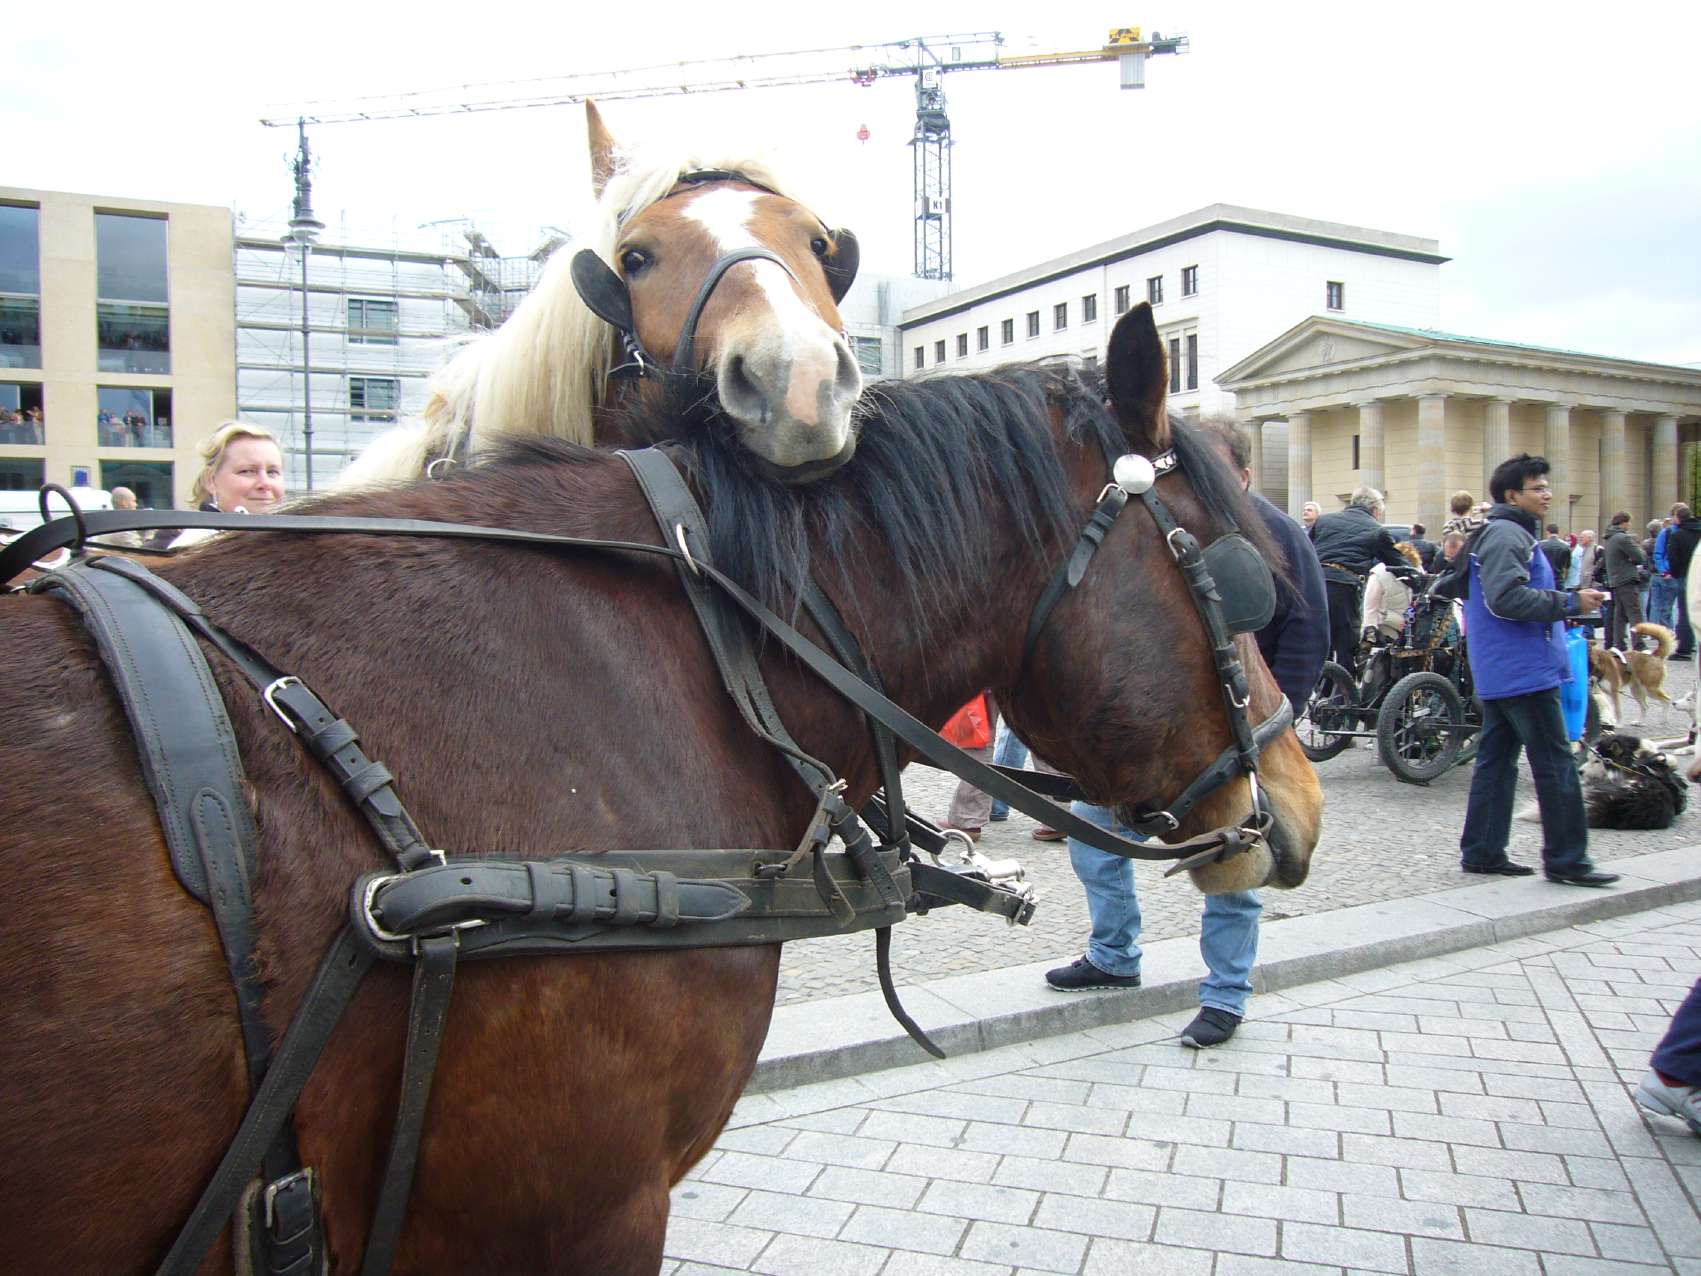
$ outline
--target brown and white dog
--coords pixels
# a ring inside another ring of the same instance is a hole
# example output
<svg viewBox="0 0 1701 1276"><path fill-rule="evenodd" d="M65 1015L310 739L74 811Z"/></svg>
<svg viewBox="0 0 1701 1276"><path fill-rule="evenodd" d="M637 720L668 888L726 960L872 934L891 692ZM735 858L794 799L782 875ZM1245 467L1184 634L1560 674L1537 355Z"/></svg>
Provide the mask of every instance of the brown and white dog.
<svg viewBox="0 0 1701 1276"><path fill-rule="evenodd" d="M1669 704L1675 703L1664 689L1667 673L1667 658L1675 648L1675 635L1669 628L1649 621L1632 626L1632 634L1654 641L1654 651L1628 650L1592 646L1589 650L1590 674L1611 698L1614 722L1621 721L1620 692L1627 688L1641 708L1641 716L1646 716L1649 696Z"/></svg>

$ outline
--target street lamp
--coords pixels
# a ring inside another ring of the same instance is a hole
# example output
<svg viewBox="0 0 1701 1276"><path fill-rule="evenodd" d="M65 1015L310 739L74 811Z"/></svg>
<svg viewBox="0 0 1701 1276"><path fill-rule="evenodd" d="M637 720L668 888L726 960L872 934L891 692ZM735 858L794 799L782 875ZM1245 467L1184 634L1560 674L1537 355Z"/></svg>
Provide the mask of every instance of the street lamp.
<svg viewBox="0 0 1701 1276"><path fill-rule="evenodd" d="M301 317L303 384L303 436L305 489L313 490L313 432L311 408L311 378L308 268L311 246L325 226L314 216L311 205L311 161L304 120L298 118L299 152L293 163L296 189L288 234L282 239L286 254L299 254L301 269Z"/></svg>

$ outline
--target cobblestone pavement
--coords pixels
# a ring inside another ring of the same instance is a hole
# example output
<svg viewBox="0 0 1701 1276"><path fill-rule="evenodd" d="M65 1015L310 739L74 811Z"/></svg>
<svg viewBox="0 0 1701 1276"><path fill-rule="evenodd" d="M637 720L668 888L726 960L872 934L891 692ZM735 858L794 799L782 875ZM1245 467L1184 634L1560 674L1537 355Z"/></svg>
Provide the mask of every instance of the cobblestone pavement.
<svg viewBox="0 0 1701 1276"><path fill-rule="evenodd" d="M1401 783L1378 762L1375 750L1357 746L1317 767L1326 792L1324 827L1308 882L1296 890L1262 892L1267 920L1432 892L1469 883L1457 870L1457 848L1472 768L1462 765L1427 788ZM1040 890L1040 905L1030 927L1014 927L962 908L948 908L893 928L893 973L900 988L940 977L1049 960L1070 961L1084 950L1088 927L1084 898L1068 863L1067 846L1033 841L1034 821L1013 811L1008 822L986 825L980 849L992 858L1018 858ZM778 1005L875 990L873 936L861 934L791 943L782 952ZM1136 865L1144 935L1153 940L1196 933L1202 898L1184 875L1164 880L1161 866ZM1600 861L1701 842L1701 803L1693 803L1669 831L1653 832L1592 831L1590 852ZM906 797L921 814L942 821L957 780L942 772L915 765L906 771ZM1539 824L1515 822L1510 853L1524 862L1539 866ZM1650 736L1677 737L1687 730L1686 711L1655 709L1647 717ZM1669 685L1674 698L1695 688L1696 665L1675 662L1669 666ZM1535 800L1526 765L1521 764L1520 807ZM1629 730L1636 730L1637 709L1625 698Z"/></svg>
<svg viewBox="0 0 1701 1276"><path fill-rule="evenodd" d="M1644 1115L1630 1096L1654 1045L1701 967L1701 903L1689 903L1266 995L1232 1043L1207 1052L1179 1046L1184 1013L1040 1040L979 1055L745 1098L715 1149L675 1191L663 1276L755 1271L780 1276L1035 1276L1046 1273L1188 1276L1363 1272L1550 1276L1701 1271L1701 1143L1676 1121Z"/></svg>

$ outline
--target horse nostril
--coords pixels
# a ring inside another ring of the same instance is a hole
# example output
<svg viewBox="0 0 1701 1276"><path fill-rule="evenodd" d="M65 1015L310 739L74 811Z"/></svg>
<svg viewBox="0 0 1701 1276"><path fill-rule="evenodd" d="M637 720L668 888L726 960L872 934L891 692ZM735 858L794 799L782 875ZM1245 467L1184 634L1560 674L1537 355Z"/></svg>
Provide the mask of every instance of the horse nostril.
<svg viewBox="0 0 1701 1276"><path fill-rule="evenodd" d="M767 398L743 356L735 354L722 361L717 386L722 404L734 418L746 421L763 421L767 415Z"/></svg>
<svg viewBox="0 0 1701 1276"><path fill-rule="evenodd" d="M837 344L837 374L835 380L836 387L849 399L856 399L861 391L863 378L860 367L846 345L842 342Z"/></svg>

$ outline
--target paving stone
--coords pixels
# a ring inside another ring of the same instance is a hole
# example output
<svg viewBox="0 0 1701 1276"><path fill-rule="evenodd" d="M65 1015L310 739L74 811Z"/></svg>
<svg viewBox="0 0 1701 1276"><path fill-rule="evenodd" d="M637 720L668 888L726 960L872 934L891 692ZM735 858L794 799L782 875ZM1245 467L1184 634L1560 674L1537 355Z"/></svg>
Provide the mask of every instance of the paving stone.
<svg viewBox="0 0 1701 1276"><path fill-rule="evenodd" d="M787 1159L871 1169L878 1169L888 1160L897 1145L895 1141L806 1131L798 1133L787 1148Z"/></svg>
<svg viewBox="0 0 1701 1276"><path fill-rule="evenodd" d="M1022 1121L1023 1125L1063 1131L1075 1131L1116 1136L1121 1134L1130 1124L1126 1111L1112 1108L1097 1108L1089 1103L1069 1104L1046 1101L1035 1101L1030 1103Z"/></svg>
<svg viewBox="0 0 1701 1276"><path fill-rule="evenodd" d="M1653 1231L1645 1226L1630 1226L1607 1223L1591 1223L1590 1228L1602 1256L1611 1259L1648 1264L1664 1264L1665 1256Z"/></svg>
<svg viewBox="0 0 1701 1276"><path fill-rule="evenodd" d="M1034 1227L1097 1236L1137 1241L1149 1240L1157 1211L1154 1206L1120 1200L1098 1200L1076 1196L1051 1194L1044 1197L1033 1220Z"/></svg>
<svg viewBox="0 0 1701 1276"><path fill-rule="evenodd" d="M1562 1255L1550 1255L1544 1261L1544 1269L1548 1276L1649 1276L1668 1269L1663 1265L1655 1267L1612 1260Z"/></svg>
<svg viewBox="0 0 1701 1276"><path fill-rule="evenodd" d="M1040 1199L1040 1192L991 1184L972 1184L946 1180L931 1183L915 1206L918 1211L957 1217L1012 1223L1028 1223Z"/></svg>
<svg viewBox="0 0 1701 1276"><path fill-rule="evenodd" d="M1110 1170L1106 1167L1039 1158L1008 1156L1001 1158L992 1181L998 1185L1095 1197L1101 1195Z"/></svg>
<svg viewBox="0 0 1701 1276"><path fill-rule="evenodd" d="M1602 1222L1637 1225L1645 1221L1632 1192L1532 1183L1520 1187L1525 1210L1530 1213Z"/></svg>
<svg viewBox="0 0 1701 1276"><path fill-rule="evenodd" d="M1003 1155L1007 1153L1027 1156L1054 1157L1060 1154L1068 1137L1065 1132L1055 1130L975 1122L966 1127L958 1142L958 1147L965 1150L980 1151Z"/></svg>
<svg viewBox="0 0 1701 1276"><path fill-rule="evenodd" d="M1292 1126L1385 1136L1393 1131L1389 1112L1381 1109L1295 1102L1288 1105L1288 1121Z"/></svg>
<svg viewBox="0 0 1701 1276"><path fill-rule="evenodd" d="M1235 1076L1225 1073L1204 1071L1191 1066L1150 1065L1146 1069L1140 1085L1146 1088L1181 1091L1188 1095L1209 1093L1232 1094L1236 1084Z"/></svg>
<svg viewBox="0 0 1701 1276"><path fill-rule="evenodd" d="M948 1089L932 1089L917 1093L893 1096L882 1100L882 1107L890 1111L1014 1124L1019 1123L1028 1105L1028 1100L971 1093Z"/></svg>
<svg viewBox="0 0 1701 1276"><path fill-rule="evenodd" d="M1278 1075L1241 1074L1236 1085L1239 1096L1319 1103L1335 1102L1335 1088L1331 1081Z"/></svg>
<svg viewBox="0 0 1701 1276"><path fill-rule="evenodd" d="M1446 1142L1453 1145L1470 1144L1497 1148L1501 1145L1498 1132L1493 1122L1396 1111L1393 1115L1394 1136L1405 1139L1433 1140Z"/></svg>
<svg viewBox="0 0 1701 1276"><path fill-rule="evenodd" d="M896 1174L983 1183L990 1182L999 1160L995 1154L957 1149L940 1149L906 1145L900 1146L884 1169Z"/></svg>
<svg viewBox="0 0 1701 1276"><path fill-rule="evenodd" d="M1515 1211L1523 1208L1513 1184L1507 1180L1476 1175L1456 1174L1407 1169L1399 1171L1402 1193L1409 1200L1435 1202L1461 1206L1467 1205Z"/></svg>
<svg viewBox="0 0 1701 1276"><path fill-rule="evenodd" d="M1274 1185L1229 1181L1224 1184L1221 1209L1224 1214L1263 1216L1279 1220L1334 1224L1340 1221L1339 1197L1334 1192L1303 1187Z"/></svg>
<svg viewBox="0 0 1701 1276"><path fill-rule="evenodd" d="M1467 1207L1464 1212L1471 1240L1485 1244L1530 1249L1546 1252L1590 1255L1594 1254L1594 1243L1585 1223L1574 1220L1542 1217Z"/></svg>
<svg viewBox="0 0 1701 1276"><path fill-rule="evenodd" d="M1592 1156L1565 1156L1564 1161L1573 1186L1624 1191L1630 1191L1629 1182L1622 1169L1616 1161Z"/></svg>
<svg viewBox="0 0 1701 1276"><path fill-rule="evenodd" d="M1347 1226L1417 1236L1429 1236L1447 1239L1464 1239L1464 1232L1457 1207L1437 1201L1419 1200L1395 1200L1373 1195L1347 1194L1341 1197L1342 1220Z"/></svg>
<svg viewBox="0 0 1701 1276"><path fill-rule="evenodd" d="M1013 1269L1008 1263L986 1263L965 1259L903 1251L894 1252L880 1276L1009 1276Z"/></svg>
<svg viewBox="0 0 1701 1276"><path fill-rule="evenodd" d="M1586 1106L1587 1100L1583 1090L1575 1081L1567 1078L1543 1077L1495 1069L1482 1075L1484 1089L1489 1093Z"/></svg>
<svg viewBox="0 0 1701 1276"><path fill-rule="evenodd" d="M1432 1089L1421 1089L1391 1085L1367 1085L1343 1083L1337 1087L1339 1103L1347 1106L1427 1113L1433 1114L1438 1111L1437 1096Z"/></svg>
<svg viewBox="0 0 1701 1276"><path fill-rule="evenodd" d="M691 1180L687 1180L675 1187L670 1198L670 1215L717 1222L724 1221L747 1193L747 1189Z"/></svg>
<svg viewBox="0 0 1701 1276"><path fill-rule="evenodd" d="M686 1261L744 1268L773 1240L773 1232L684 1217L669 1221L664 1251L667 1257Z"/></svg>
<svg viewBox="0 0 1701 1276"><path fill-rule="evenodd" d="M876 1205L902 1209L912 1207L928 1184L926 1178L887 1171L870 1171L845 1167L826 1167L808 1190L810 1196L858 1204Z"/></svg>
<svg viewBox="0 0 1701 1276"><path fill-rule="evenodd" d="M984 1077L964 1083L958 1087L963 1092L1011 1098L1036 1099L1059 1102L1082 1103L1088 1095L1090 1087L1088 1082L1020 1073Z"/></svg>
<svg viewBox="0 0 1701 1276"><path fill-rule="evenodd" d="M1296 1057L1292 1060L1290 1069L1292 1076L1364 1084L1382 1084L1386 1079L1381 1060L1371 1061L1324 1058Z"/></svg>
<svg viewBox="0 0 1701 1276"><path fill-rule="evenodd" d="M1442 1115L1502 1122L1516 1122L1530 1124L1542 1124L1544 1119L1540 1106L1532 1100L1501 1096L1442 1093L1438 1097Z"/></svg>
<svg viewBox="0 0 1701 1276"><path fill-rule="evenodd" d="M1282 1180L1282 1160L1279 1155L1233 1149L1183 1146L1176 1149L1171 1168L1174 1173L1254 1183L1279 1184Z"/></svg>
<svg viewBox="0 0 1701 1276"><path fill-rule="evenodd" d="M750 1270L769 1276L794 1276L807 1271L812 1276L874 1276L886 1261L889 1250L846 1242L785 1235L779 1235L750 1266Z"/></svg>
<svg viewBox="0 0 1701 1276"><path fill-rule="evenodd" d="M972 1225L960 1251L963 1257L1008 1263L1048 1272L1073 1273L1079 1270L1087 1249L1088 1238L1075 1234L980 1221Z"/></svg>
<svg viewBox="0 0 1701 1276"><path fill-rule="evenodd" d="M1526 1251L1418 1237L1411 1241L1412 1263L1416 1276L1540 1276L1540 1261L1536 1254Z"/></svg>
<svg viewBox="0 0 1701 1276"><path fill-rule="evenodd" d="M1229 1216L1164 1206L1159 1211L1153 1238L1156 1242L1188 1248L1205 1248L1225 1252L1273 1256L1277 1253L1277 1227L1274 1221L1262 1218Z"/></svg>
<svg viewBox="0 0 1701 1276"><path fill-rule="evenodd" d="M969 1224L962 1219L946 1219L934 1214L919 1213L909 1210L864 1205L857 1207L838 1235L839 1239L901 1249L908 1252L921 1252L949 1255L955 1251Z"/></svg>
<svg viewBox="0 0 1701 1276"><path fill-rule="evenodd" d="M1396 1171L1389 1167L1347 1163L1342 1161L1317 1159L1304 1156L1288 1156L1286 1163L1286 1181L1289 1185L1338 1192L1354 1192L1369 1195L1396 1197L1400 1195L1399 1182Z"/></svg>
<svg viewBox="0 0 1701 1276"><path fill-rule="evenodd" d="M1480 1073L1419 1065L1390 1065L1385 1068L1387 1084L1392 1087L1415 1089L1432 1092L1441 1091L1480 1094L1485 1090L1485 1079Z"/></svg>
<svg viewBox="0 0 1701 1276"><path fill-rule="evenodd" d="M1094 1084L1086 1105L1090 1108L1131 1112L1157 1112L1180 1116L1184 1111L1187 1095L1180 1091L1147 1090L1127 1085L1108 1083Z"/></svg>
<svg viewBox="0 0 1701 1276"><path fill-rule="evenodd" d="M803 1194L822 1170L821 1164L776 1157L762 1157L747 1153L727 1152L715 1160L714 1164L696 1174L702 1181L730 1186Z"/></svg>
<svg viewBox="0 0 1701 1276"><path fill-rule="evenodd" d="M1283 1257L1308 1262L1345 1267L1353 1271L1408 1272L1404 1237L1371 1231L1305 1223L1288 1223L1282 1229L1281 1253Z"/></svg>
<svg viewBox="0 0 1701 1276"><path fill-rule="evenodd" d="M1453 1169L1462 1174L1473 1174L1532 1182L1568 1185L1570 1180L1560 1157L1547 1154L1460 1145L1452 1148Z"/></svg>
<svg viewBox="0 0 1701 1276"><path fill-rule="evenodd" d="M1109 1199L1140 1202L1155 1205L1170 1205L1205 1211L1217 1209L1223 1184L1221 1180L1174 1173L1132 1169L1116 1169L1110 1171L1102 1194Z"/></svg>
<svg viewBox="0 0 1701 1276"><path fill-rule="evenodd" d="M1567 1126L1531 1126L1505 1123L1500 1126L1502 1140L1508 1149L1523 1151L1566 1154L1589 1157L1610 1157L1613 1149L1604 1135L1597 1130L1578 1129Z"/></svg>
<svg viewBox="0 0 1701 1276"><path fill-rule="evenodd" d="M743 1128L750 1130L772 1129L785 1131L806 1130L818 1132L850 1134L855 1132L869 1116L868 1109L856 1106L801 1114L775 1123L771 1126L748 1126ZM720 1143L729 1147L736 1146L722 1139ZM760 1151L764 1149L752 1147L744 1150ZM894 1096L894 1102L908 1096Z"/></svg>
<svg viewBox="0 0 1701 1276"><path fill-rule="evenodd" d="M1339 1158L1341 1135L1333 1131L1304 1129L1245 1122L1237 1122L1231 1136L1231 1145L1237 1149L1282 1153L1321 1158Z"/></svg>
<svg viewBox="0 0 1701 1276"><path fill-rule="evenodd" d="M1658 1161L1638 1159L1625 1159L1623 1165L1634 1192L1663 1247L1671 1255L1692 1258L1701 1257L1701 1222L1670 1166Z"/></svg>
<svg viewBox="0 0 1701 1276"><path fill-rule="evenodd" d="M1128 1276L1132 1273L1148 1273L1155 1276L1210 1276L1217 1257L1208 1250L1179 1248L1163 1245L1122 1241L1108 1238L1094 1238L1091 1243L1082 1276Z"/></svg>
<svg viewBox="0 0 1701 1276"><path fill-rule="evenodd" d="M1451 1172L1453 1165L1446 1146L1438 1143L1411 1141L1382 1136L1347 1133L1342 1135L1342 1159L1347 1162Z"/></svg>
<svg viewBox="0 0 1701 1276"><path fill-rule="evenodd" d="M1274 1259L1234 1254L1224 1254L1219 1258L1216 1270L1217 1276L1334 1276L1342 1270L1338 1267L1296 1262L1283 1259Z"/></svg>
<svg viewBox="0 0 1701 1276"><path fill-rule="evenodd" d="M718 1150L742 1151L771 1156L780 1154L796 1136L797 1131L776 1125L760 1125L725 1131L715 1144ZM852 1124L860 1123L859 1112Z"/></svg>
<svg viewBox="0 0 1701 1276"><path fill-rule="evenodd" d="M730 1223L765 1230L830 1239L836 1235L855 1209L855 1205L814 1196L799 1196L752 1190L725 1221Z"/></svg>
<svg viewBox="0 0 1701 1276"><path fill-rule="evenodd" d="M1235 1122L1240 1121L1279 1124L1285 1119L1285 1104L1282 1099L1216 1094L1193 1094L1188 1096L1186 1111L1187 1116Z"/></svg>
<svg viewBox="0 0 1701 1276"><path fill-rule="evenodd" d="M959 1144L968 1123L961 1119L874 1110L870 1112L858 1131L859 1136L901 1143L943 1147L953 1147Z"/></svg>

